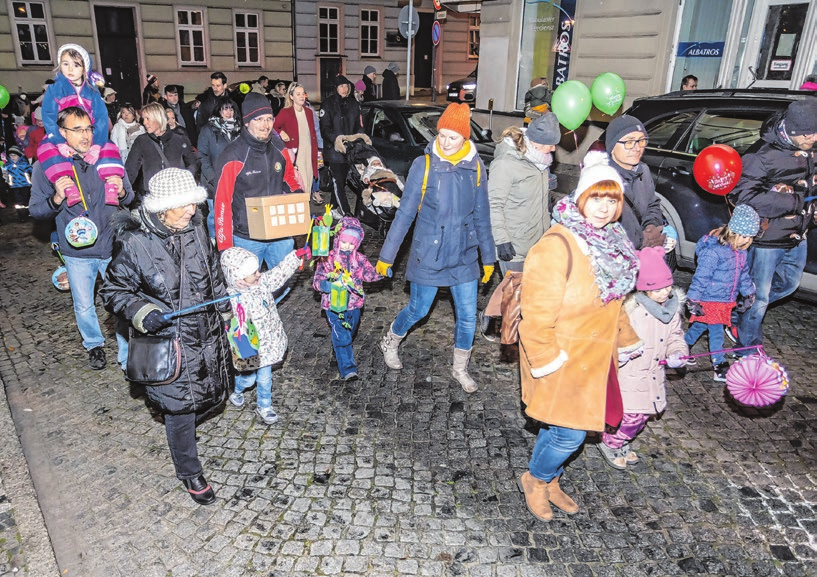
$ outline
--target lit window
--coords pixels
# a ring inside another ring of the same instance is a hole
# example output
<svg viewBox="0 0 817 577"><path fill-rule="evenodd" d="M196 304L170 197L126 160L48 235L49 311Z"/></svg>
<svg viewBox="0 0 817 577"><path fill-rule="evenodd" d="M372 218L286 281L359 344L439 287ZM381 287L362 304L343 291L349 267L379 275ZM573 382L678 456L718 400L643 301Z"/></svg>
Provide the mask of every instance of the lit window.
<svg viewBox="0 0 817 577"><path fill-rule="evenodd" d="M205 39L205 13L202 9L184 8L176 8L176 23L179 59L182 65L207 65Z"/></svg>
<svg viewBox="0 0 817 577"><path fill-rule="evenodd" d="M235 11L234 16L235 43L237 64L240 66L261 66L261 41L260 16L258 12Z"/></svg>
<svg viewBox="0 0 817 577"><path fill-rule="evenodd" d="M380 20L380 10L361 9L360 14L360 56L379 56Z"/></svg>
<svg viewBox="0 0 817 577"><path fill-rule="evenodd" d="M20 64L49 64L53 63L50 39L51 37L45 3L28 1L13 1L12 6L13 27L18 45Z"/></svg>
<svg viewBox="0 0 817 577"><path fill-rule="evenodd" d="M468 20L468 59L478 59L479 55L480 35L480 15L469 15Z"/></svg>
<svg viewBox="0 0 817 577"><path fill-rule="evenodd" d="M324 7L319 7L319 52L326 54L339 54L339 33L340 25L338 8L334 7Z"/></svg>

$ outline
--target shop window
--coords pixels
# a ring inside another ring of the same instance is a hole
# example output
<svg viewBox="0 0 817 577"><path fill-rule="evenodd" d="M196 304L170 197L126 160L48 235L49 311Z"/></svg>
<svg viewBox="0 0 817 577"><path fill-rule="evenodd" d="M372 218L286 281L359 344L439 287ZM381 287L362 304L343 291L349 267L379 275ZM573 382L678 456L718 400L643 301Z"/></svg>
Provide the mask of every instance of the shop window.
<svg viewBox="0 0 817 577"><path fill-rule="evenodd" d="M179 60L181 65L207 65L206 48L206 12L199 8L191 8L177 7L175 11L176 15L176 26Z"/></svg>
<svg viewBox="0 0 817 577"><path fill-rule="evenodd" d="M340 19L339 9L337 7L321 6L319 9L319 52L323 54L339 54L339 41Z"/></svg>
<svg viewBox="0 0 817 577"><path fill-rule="evenodd" d="M235 40L236 58L238 66L252 66L259 67L262 65L261 60L261 52L260 48L263 44L261 37L260 15L258 12L238 11L234 11L234 30Z"/></svg>
<svg viewBox="0 0 817 577"><path fill-rule="evenodd" d="M16 37L18 58L21 65L47 65L52 64L51 34L46 2L15 1L10 4L13 30Z"/></svg>
<svg viewBox="0 0 817 577"><path fill-rule="evenodd" d="M380 39L380 10L361 9L360 14L360 56L379 56L380 52L379 37Z"/></svg>
<svg viewBox="0 0 817 577"><path fill-rule="evenodd" d="M471 14L468 18L468 52L467 54L469 59L479 59L480 29L480 16Z"/></svg>

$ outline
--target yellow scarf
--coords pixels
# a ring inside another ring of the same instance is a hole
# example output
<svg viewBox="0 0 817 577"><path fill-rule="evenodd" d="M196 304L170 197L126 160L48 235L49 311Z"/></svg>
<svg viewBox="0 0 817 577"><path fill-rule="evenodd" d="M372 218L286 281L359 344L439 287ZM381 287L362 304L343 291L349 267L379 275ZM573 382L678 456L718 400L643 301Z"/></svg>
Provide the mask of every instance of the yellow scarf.
<svg viewBox="0 0 817 577"><path fill-rule="evenodd" d="M435 151L442 159L447 161L454 165L458 164L461 161L471 152L471 145L470 140L465 140L463 147L457 152L449 156L444 155L440 147L437 139L435 139Z"/></svg>

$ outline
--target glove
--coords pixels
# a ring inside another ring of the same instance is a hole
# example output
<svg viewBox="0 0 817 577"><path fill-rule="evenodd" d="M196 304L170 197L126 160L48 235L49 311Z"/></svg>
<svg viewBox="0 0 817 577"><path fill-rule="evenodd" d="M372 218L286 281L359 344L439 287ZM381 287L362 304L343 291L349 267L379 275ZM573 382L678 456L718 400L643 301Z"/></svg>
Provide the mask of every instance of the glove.
<svg viewBox="0 0 817 577"><path fill-rule="evenodd" d="M81 202L81 196L77 187L73 184L65 189L65 194L68 207L71 207Z"/></svg>
<svg viewBox="0 0 817 577"><path fill-rule="evenodd" d="M326 280L322 280L320 283L319 288L320 286L320 291L324 293L330 293L331 291L331 285L330 281Z"/></svg>
<svg viewBox="0 0 817 577"><path fill-rule="evenodd" d="M114 183L106 181L104 188L105 188L105 201L106 205L117 206L119 205L119 191L118 186Z"/></svg>
<svg viewBox="0 0 817 577"><path fill-rule="evenodd" d="M308 246L304 246L304 247L295 251L296 256L300 258L304 257L305 255L306 259L306 260L310 260L312 257L311 248Z"/></svg>
<svg viewBox="0 0 817 577"><path fill-rule="evenodd" d="M490 281L490 279L495 269L494 265L483 265L483 276L481 280L482 283L485 284Z"/></svg>
<svg viewBox="0 0 817 577"><path fill-rule="evenodd" d="M384 277L392 277L393 273L391 269L392 265L378 260L375 267L377 273Z"/></svg>
<svg viewBox="0 0 817 577"><path fill-rule="evenodd" d="M624 352L619 352L618 357L619 368L624 365L631 360L640 357L643 353L644 349L642 345L634 351Z"/></svg>
<svg viewBox="0 0 817 577"><path fill-rule="evenodd" d="M657 226L651 224L644 228L643 233L643 237L642 248L658 246L663 247L666 239L666 234L663 234L663 226Z"/></svg>
<svg viewBox="0 0 817 577"><path fill-rule="evenodd" d="M148 333L153 333L157 332L171 324L171 321L164 318L163 313L157 310L153 310L145 316L142 322L142 325Z"/></svg>
<svg viewBox="0 0 817 577"><path fill-rule="evenodd" d="M753 292L753 294L746 296L738 301L735 308L735 312L741 314L746 312L750 308L751 308L755 301L756 296Z"/></svg>
<svg viewBox="0 0 817 577"><path fill-rule="evenodd" d="M497 254L499 259L503 261L511 261L516 254L516 253L511 242L507 242L501 244L497 246Z"/></svg>
<svg viewBox="0 0 817 577"><path fill-rule="evenodd" d="M704 311L702 306L700 302L689 300L687 299L686 306L690 314L695 316L702 317L704 316Z"/></svg>
<svg viewBox="0 0 817 577"><path fill-rule="evenodd" d="M670 354L666 361L666 365L671 368L680 368L686 364L686 360L681 357L684 357L680 353L677 352Z"/></svg>

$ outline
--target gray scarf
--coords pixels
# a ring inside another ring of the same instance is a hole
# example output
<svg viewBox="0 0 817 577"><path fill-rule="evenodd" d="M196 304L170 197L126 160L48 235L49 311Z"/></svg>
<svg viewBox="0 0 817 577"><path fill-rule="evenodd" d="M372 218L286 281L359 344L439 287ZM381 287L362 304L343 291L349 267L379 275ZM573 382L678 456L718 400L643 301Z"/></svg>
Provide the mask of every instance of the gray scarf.
<svg viewBox="0 0 817 577"><path fill-rule="evenodd" d="M668 324L672 319L679 308L680 304L679 299L675 291L673 290L665 303L659 303L653 300L645 293L640 291L635 294L636 301L646 309L651 315L664 324Z"/></svg>

